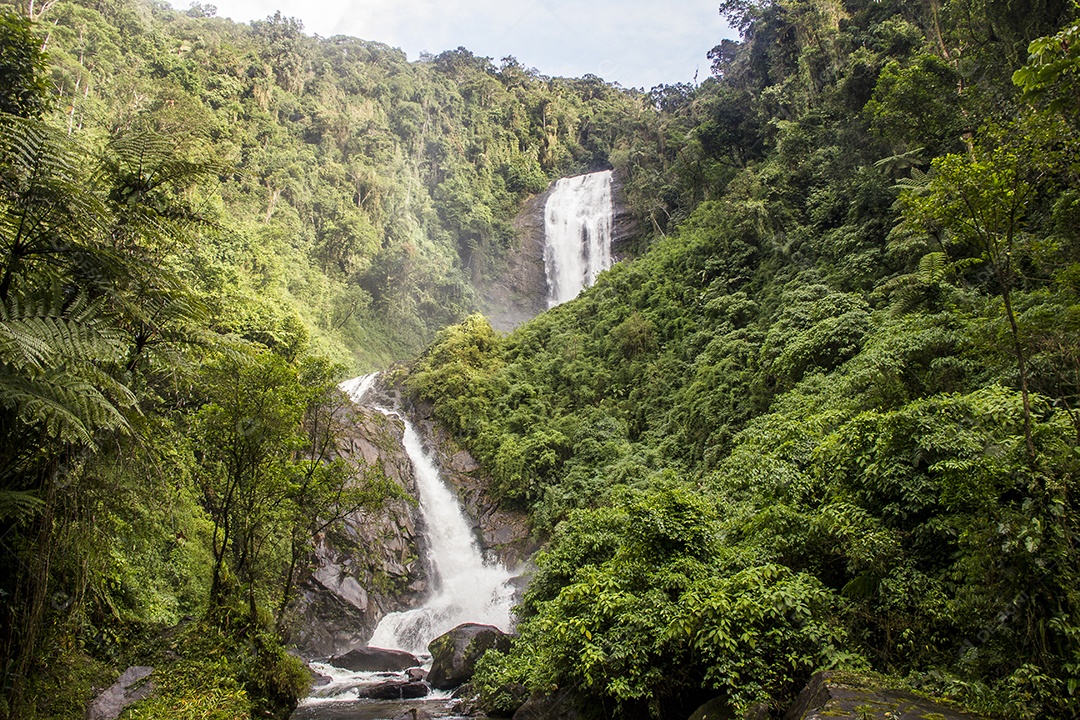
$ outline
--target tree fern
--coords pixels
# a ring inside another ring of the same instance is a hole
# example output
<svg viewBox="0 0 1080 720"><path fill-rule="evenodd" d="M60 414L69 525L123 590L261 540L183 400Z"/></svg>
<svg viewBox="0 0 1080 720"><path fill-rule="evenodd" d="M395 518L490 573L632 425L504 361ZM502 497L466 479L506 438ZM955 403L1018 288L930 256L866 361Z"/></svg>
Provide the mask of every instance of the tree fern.
<svg viewBox="0 0 1080 720"><path fill-rule="evenodd" d="M134 394L107 370L116 368L124 353L125 345L118 330L102 312L103 300L90 301L81 295L64 307L61 293L50 293L28 298L13 299L0 305L0 404L10 409L22 424L41 427L50 436L64 442L75 442L92 445L95 432L126 427L123 410L134 405Z"/></svg>
<svg viewBox="0 0 1080 720"><path fill-rule="evenodd" d="M918 275L920 280L926 284L933 284L941 281L945 276L949 268L948 258L944 252L929 252L921 258L918 265Z"/></svg>
<svg viewBox="0 0 1080 720"><path fill-rule="evenodd" d="M63 276L72 260L85 253L101 231L107 214L104 207L81 176L80 159L85 156L73 142L42 122L0 114L0 300L6 299L18 281L31 273L37 274L38 283L49 277Z"/></svg>

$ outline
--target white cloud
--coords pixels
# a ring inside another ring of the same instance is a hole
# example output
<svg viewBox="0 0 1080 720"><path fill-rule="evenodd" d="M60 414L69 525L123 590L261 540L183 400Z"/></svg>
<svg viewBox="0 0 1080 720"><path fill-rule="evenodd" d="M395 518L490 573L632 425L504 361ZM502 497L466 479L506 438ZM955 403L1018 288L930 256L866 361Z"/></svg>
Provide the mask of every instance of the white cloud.
<svg viewBox="0 0 1080 720"><path fill-rule="evenodd" d="M580 76L591 73L626 86L649 87L662 83L689 82L697 69L702 79L708 75L707 51L726 37L735 37L718 13L716 0L678 0L667 2L600 0L548 0L544 2L529 0L364 0L356 3L345 0L216 0L220 15L240 21L263 18L277 10L302 20L307 31L324 36L343 34L379 41L404 49L412 60L422 51L436 53L462 46L479 55L491 57L497 62L508 54L548 75ZM172 0L177 7L187 7L187 0Z"/></svg>

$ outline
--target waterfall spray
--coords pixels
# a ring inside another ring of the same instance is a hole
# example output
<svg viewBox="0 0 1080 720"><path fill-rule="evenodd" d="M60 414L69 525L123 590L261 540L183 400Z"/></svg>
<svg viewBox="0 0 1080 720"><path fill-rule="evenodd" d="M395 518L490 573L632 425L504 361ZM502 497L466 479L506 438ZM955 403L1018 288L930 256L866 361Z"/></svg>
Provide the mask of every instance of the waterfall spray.
<svg viewBox="0 0 1080 720"><path fill-rule="evenodd" d="M510 583L512 574L500 564L485 561L457 499L443 481L436 465L424 448L419 436L408 418L392 410L373 405L368 405L387 415L399 417L404 424L403 445L413 465L419 494L419 508L424 521L430 563L435 575L435 590L420 608L389 614L382 619L369 642L371 646L404 650L415 653L425 653L428 643L439 635L464 622L476 622L494 625L505 631L510 629L514 590ZM344 382L340 386L359 404L366 404L363 399L374 384L375 376L369 375Z"/></svg>

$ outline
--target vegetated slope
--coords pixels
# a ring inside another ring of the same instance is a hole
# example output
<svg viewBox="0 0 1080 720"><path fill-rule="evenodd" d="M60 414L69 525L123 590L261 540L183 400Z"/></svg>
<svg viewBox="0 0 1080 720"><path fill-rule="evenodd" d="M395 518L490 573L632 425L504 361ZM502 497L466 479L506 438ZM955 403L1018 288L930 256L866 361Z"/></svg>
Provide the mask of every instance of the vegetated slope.
<svg viewBox="0 0 1080 720"><path fill-rule="evenodd" d="M197 274L206 291L221 298L218 326L269 343L296 330L297 318L311 331L321 351L370 369L415 352L434 332L475 308L471 281L500 271L502 254L512 240L511 220L521 200L560 176L608 166L610 152L655 121L638 94L606 84L597 78L551 79L506 57L497 65L460 47L410 63L402 52L379 43L341 36L322 38L305 35L299 21L279 15L245 25L213 17L213 9L197 3L189 12L174 11L162 2L122 1L52 3L39 19L57 102L56 121L83 137L95 137L151 118L157 130L177 141L198 139L221 161L220 186L205 205L230 233L203 241Z"/></svg>
<svg viewBox="0 0 1080 720"><path fill-rule="evenodd" d="M699 87L658 92L677 159L657 181L665 214L684 219L637 260L617 266L580 297L501 337L477 315L443 332L411 369L408 383L483 462L505 502L529 508L537 528L553 534L521 608L520 636L509 656L488 654L477 684L491 708L513 709L512 683L576 698L587 716L680 718L709 697L720 696L735 710L760 701L782 709L815 667L871 668L1001 717L1073 717L1080 697L1080 598L1077 594L1078 288L1080 208L1077 145L1075 10L1063 2L1025 8L994 2L917 3L804 0L723 3L744 39L714 48L714 77Z"/></svg>
<svg viewBox="0 0 1080 720"><path fill-rule="evenodd" d="M402 356L471 307L470 280L496 271L518 200L546 185L549 177L606 163L609 150L658 122L637 95L592 79L546 79L508 59L498 68L460 48L416 64L384 46L346 38L305 37L296 22L279 16L247 26L211 18L199 4L186 14L140 0L0 4L0 598L0 718L81 717L92 697L131 664L153 664L156 693L136 710L145 718L288 716L311 678L281 643L296 613L293 601L316 538L353 511L379 512L398 492L378 468L334 453L348 415L336 383L350 371Z"/></svg>

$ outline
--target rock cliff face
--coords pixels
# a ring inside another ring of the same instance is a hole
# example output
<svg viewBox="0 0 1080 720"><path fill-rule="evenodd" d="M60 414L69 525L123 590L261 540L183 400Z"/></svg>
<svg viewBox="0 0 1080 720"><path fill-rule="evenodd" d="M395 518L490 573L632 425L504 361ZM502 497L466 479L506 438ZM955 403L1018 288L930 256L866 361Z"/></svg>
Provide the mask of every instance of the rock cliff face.
<svg viewBox="0 0 1080 720"><path fill-rule="evenodd" d="M534 317L547 308L548 289L544 266L544 235L545 231L544 210L550 188L549 190L534 196L525 202L513 222L515 240L506 258L506 267L495 280L482 281L477 288L480 300L480 309L495 329L506 332Z"/></svg>
<svg viewBox="0 0 1080 720"><path fill-rule="evenodd" d="M301 654L315 660L343 654L366 643L385 614L418 606L426 599L430 585L422 521L417 504L397 499L375 513L354 512L339 527L318 538L310 570L301 581L292 640ZM528 530L525 514L501 511L487 493L488 482L477 462L434 422L429 406L409 407L409 416L437 461L444 479L453 487L485 555L496 558L510 568L523 567L537 547ZM343 411L340 424L346 430L337 450L342 457L362 461L379 469L414 499L418 495L412 464L402 444L403 426L400 420L369 409L352 406ZM384 407L401 407L400 389L377 384L372 395Z"/></svg>
<svg viewBox="0 0 1080 720"><path fill-rule="evenodd" d="M551 187L546 191L535 196L525 202L513 222L515 240L506 258L506 268L497 279L479 282L477 288L480 299L480 309L495 329L507 332L547 309L548 288L544 265L545 219L545 207ZM621 174L616 171L612 181L613 225L613 254L616 259L624 259L640 229L629 211Z"/></svg>
<svg viewBox="0 0 1080 720"><path fill-rule="evenodd" d="M425 547L419 514L415 504L396 499L375 513L355 512L338 527L317 538L311 571L302 579L292 640L303 655L310 658L322 658L344 653L367 642L379 621L386 613L411 608L421 603L428 589L428 570L423 560ZM339 445L339 455L375 466L412 497L417 496L412 466L401 444L403 427L400 421L369 409L349 407L341 421L346 433Z"/></svg>
<svg viewBox="0 0 1080 720"><path fill-rule="evenodd" d="M452 438L434 419L430 405L422 403L408 406L410 418L432 452L443 478L455 492L467 518L471 523L478 542L485 555L496 558L510 570L521 569L540 545L528 528L526 513L502 510L488 492L490 482L477 461Z"/></svg>
<svg viewBox="0 0 1080 720"><path fill-rule="evenodd" d="M627 259L630 248L639 237L641 228L630 211L629 204L625 188L625 179L622 173L618 170L613 173L612 188L613 220L612 233L612 250L613 256L616 261Z"/></svg>

